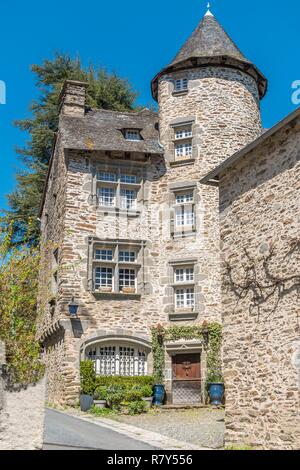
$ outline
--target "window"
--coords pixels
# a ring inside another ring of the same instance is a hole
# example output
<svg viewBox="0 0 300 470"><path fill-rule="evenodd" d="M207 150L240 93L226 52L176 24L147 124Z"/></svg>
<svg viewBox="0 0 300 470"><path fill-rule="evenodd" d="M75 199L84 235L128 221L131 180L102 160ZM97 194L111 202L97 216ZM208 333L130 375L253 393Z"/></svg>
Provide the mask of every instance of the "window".
<svg viewBox="0 0 300 470"><path fill-rule="evenodd" d="M125 269L121 268L120 270L119 268L119 287L120 291L124 291L129 290L135 292L136 286L136 270L134 269Z"/></svg>
<svg viewBox="0 0 300 470"><path fill-rule="evenodd" d="M96 267L95 270L95 277L94 279L95 289L104 288L108 288L112 289L113 281L113 270L112 268L104 267Z"/></svg>
<svg viewBox="0 0 300 470"><path fill-rule="evenodd" d="M120 262L133 263L136 261L136 252L130 251L120 251L119 254L119 260Z"/></svg>
<svg viewBox="0 0 300 470"><path fill-rule="evenodd" d="M136 175L126 174L121 174L120 179L121 183L133 184L137 184L137 177Z"/></svg>
<svg viewBox="0 0 300 470"><path fill-rule="evenodd" d="M173 216L171 222L171 233L176 236L182 235L188 232L194 232L196 223L195 209L194 196L193 190L189 190L184 192L182 190L174 195L175 200Z"/></svg>
<svg viewBox="0 0 300 470"><path fill-rule="evenodd" d="M114 188L106 187L101 187L99 188L98 189L98 193L99 201L100 205L106 207L110 207L115 206L115 190Z"/></svg>
<svg viewBox="0 0 300 470"><path fill-rule="evenodd" d="M179 79L175 80L175 91L184 91L188 89L188 79L186 78L181 78L183 79Z"/></svg>
<svg viewBox="0 0 300 470"><path fill-rule="evenodd" d="M91 346L85 351L86 358L92 360L94 363L95 371L97 375L106 376L142 376L147 375L147 352L143 346L135 345L128 343L114 343L114 342Z"/></svg>
<svg viewBox="0 0 300 470"><path fill-rule="evenodd" d="M186 268L176 268L175 271L175 281L176 283L187 282L193 282L194 280L194 269L193 267L190 267Z"/></svg>
<svg viewBox="0 0 300 470"><path fill-rule="evenodd" d="M143 242L130 242L126 243L117 241L98 241L91 245L90 257L91 261L89 274L91 290L100 293L109 293L138 294L137 290L138 284L138 274L141 267L139 263L140 252Z"/></svg>
<svg viewBox="0 0 300 470"><path fill-rule="evenodd" d="M191 193L187 193L177 194L176 197L176 204L179 204L192 203L194 199L193 192L189 192Z"/></svg>
<svg viewBox="0 0 300 470"><path fill-rule="evenodd" d="M97 176L98 180L102 181L111 182L115 182L117 179L117 177L115 173L107 172L99 172Z"/></svg>
<svg viewBox="0 0 300 470"><path fill-rule="evenodd" d="M125 131L125 136L126 140L137 141L138 141L142 140L141 135L139 130L131 130L129 129Z"/></svg>
<svg viewBox="0 0 300 470"><path fill-rule="evenodd" d="M175 147L175 154L176 158L191 157L192 155L192 142L186 142L188 143L176 144Z"/></svg>
<svg viewBox="0 0 300 470"><path fill-rule="evenodd" d="M175 138L176 140L189 138L192 137L192 130L191 126L186 127L177 129L176 128L175 134Z"/></svg>
<svg viewBox="0 0 300 470"><path fill-rule="evenodd" d="M104 249L102 250L95 250L94 259L97 260L108 261L112 261L113 259L113 250L110 250Z"/></svg>
<svg viewBox="0 0 300 470"><path fill-rule="evenodd" d="M114 170L105 171L97 171L97 194L100 207L106 207L118 209L126 211L137 211L137 206L138 193L140 190L142 179L137 169L137 174L129 172L123 172L118 169Z"/></svg>
<svg viewBox="0 0 300 470"><path fill-rule="evenodd" d="M184 308L188 308L193 309L194 307L194 288L186 288L182 289L176 289L175 292L175 305L176 309Z"/></svg>
<svg viewBox="0 0 300 470"><path fill-rule="evenodd" d="M121 189L121 209L129 210L134 209L136 208L137 192L134 190L125 189Z"/></svg>

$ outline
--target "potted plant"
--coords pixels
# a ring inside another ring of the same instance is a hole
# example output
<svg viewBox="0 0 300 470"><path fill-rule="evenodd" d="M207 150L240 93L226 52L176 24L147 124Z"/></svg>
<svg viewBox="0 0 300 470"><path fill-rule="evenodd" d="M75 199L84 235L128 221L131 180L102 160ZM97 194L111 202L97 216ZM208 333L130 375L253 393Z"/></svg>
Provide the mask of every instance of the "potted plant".
<svg viewBox="0 0 300 470"><path fill-rule="evenodd" d="M210 399L210 403L217 406L221 405L223 400L224 394L224 383L222 375L220 372L210 373L207 379L207 383L208 391Z"/></svg>
<svg viewBox="0 0 300 470"><path fill-rule="evenodd" d="M106 402L107 396L107 391L106 387L102 386L100 386L95 389L93 397L94 401L94 405L98 408L105 408L106 406L107 400Z"/></svg>
<svg viewBox="0 0 300 470"><path fill-rule="evenodd" d="M80 363L80 376L81 382L80 401L80 405L81 411L87 411L93 407L94 403L93 398L93 394L95 389L95 385L96 375L94 369L94 364L92 360L87 360Z"/></svg>
<svg viewBox="0 0 300 470"><path fill-rule="evenodd" d="M148 385L146 385L141 388L142 399L145 403L146 407L146 409L150 409L152 405L153 399L153 394L152 387Z"/></svg>

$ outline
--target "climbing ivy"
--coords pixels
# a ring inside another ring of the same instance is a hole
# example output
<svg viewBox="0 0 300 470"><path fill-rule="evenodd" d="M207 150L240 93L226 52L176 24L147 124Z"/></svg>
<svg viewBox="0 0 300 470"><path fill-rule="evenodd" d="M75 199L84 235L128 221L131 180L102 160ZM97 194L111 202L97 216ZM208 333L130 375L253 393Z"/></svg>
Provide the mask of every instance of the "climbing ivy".
<svg viewBox="0 0 300 470"><path fill-rule="evenodd" d="M202 325L192 326L174 326L166 328L159 324L155 327L152 328L152 340L153 362L154 376L156 383L163 383L164 379L165 359L165 341L176 341L182 339L188 340L197 339L202 339L206 344L205 337L209 338L206 345L207 351L207 383L212 382L223 382L221 358L222 326L216 322L203 322Z"/></svg>

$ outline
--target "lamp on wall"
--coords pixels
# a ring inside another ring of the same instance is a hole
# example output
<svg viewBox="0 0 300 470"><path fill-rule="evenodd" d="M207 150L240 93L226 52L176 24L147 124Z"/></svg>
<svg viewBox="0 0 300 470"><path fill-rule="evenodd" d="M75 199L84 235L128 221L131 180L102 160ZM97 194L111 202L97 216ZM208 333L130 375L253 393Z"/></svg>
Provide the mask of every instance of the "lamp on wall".
<svg viewBox="0 0 300 470"><path fill-rule="evenodd" d="M71 318L77 318L78 307L79 307L78 303L76 302L75 301L74 297L72 297L72 301L70 302L68 306L69 308L69 313Z"/></svg>

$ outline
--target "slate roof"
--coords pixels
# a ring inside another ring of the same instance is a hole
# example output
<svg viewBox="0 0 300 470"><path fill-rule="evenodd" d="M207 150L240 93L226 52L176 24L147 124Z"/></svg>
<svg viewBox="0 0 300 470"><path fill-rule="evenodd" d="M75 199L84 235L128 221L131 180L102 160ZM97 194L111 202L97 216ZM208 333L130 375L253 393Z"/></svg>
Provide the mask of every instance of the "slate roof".
<svg viewBox="0 0 300 470"><path fill-rule="evenodd" d="M119 112L104 110L97 110L93 109L87 111L83 118L73 117L62 115L60 119L60 127L62 138L62 143L65 148L83 150L123 151L126 152L138 152L154 154L162 154L164 150L159 142L158 121L158 114L145 108L138 112ZM122 131L125 129L139 129L142 137L142 141L130 141L126 140Z"/></svg>
<svg viewBox="0 0 300 470"><path fill-rule="evenodd" d="M247 59L235 44L213 15L209 13L204 16L196 29L181 48L179 52L170 64L161 71L152 81L152 89L153 97L157 100L157 82L161 75L173 71L196 67L203 65L221 65L233 67L243 70L252 75L258 82L261 98L265 95L267 88L267 80L254 64Z"/></svg>

